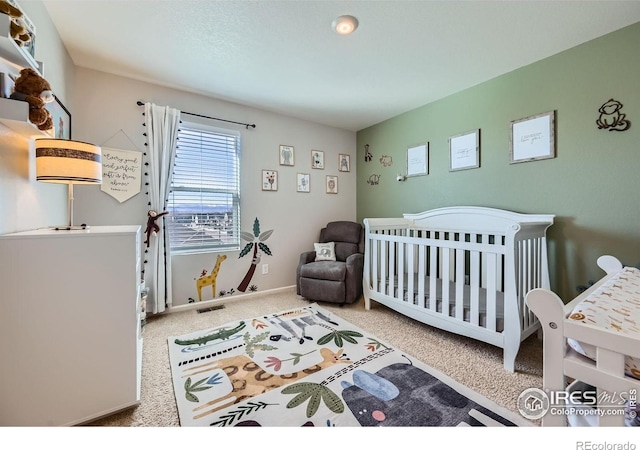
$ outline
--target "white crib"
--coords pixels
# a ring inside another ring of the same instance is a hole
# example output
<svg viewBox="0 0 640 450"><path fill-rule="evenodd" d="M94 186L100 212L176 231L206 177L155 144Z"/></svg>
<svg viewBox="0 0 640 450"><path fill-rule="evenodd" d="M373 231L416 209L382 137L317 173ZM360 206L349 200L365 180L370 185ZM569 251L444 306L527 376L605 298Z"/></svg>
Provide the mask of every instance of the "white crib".
<svg viewBox="0 0 640 450"><path fill-rule="evenodd" d="M636 397L640 391L640 270L624 266L614 257L607 255L599 257L597 265L606 272L605 276L580 295L565 305L555 293L545 289L534 289L526 295L526 302L541 322L544 336L543 353L543 390L549 397L549 410L542 418L542 426L608 426L637 425L638 401ZM579 401L585 391L590 394L586 401ZM566 393L558 397L557 392Z"/></svg>
<svg viewBox="0 0 640 450"><path fill-rule="evenodd" d="M553 223L554 215L524 214L494 208L461 206L436 209L415 214L404 214L402 218L365 218L365 252L363 286L366 310L370 309L373 300L423 323L498 346L503 349L504 367L512 373L515 369L515 359L522 341L540 328L540 324L524 302L528 291L535 288L549 288L546 231Z"/></svg>

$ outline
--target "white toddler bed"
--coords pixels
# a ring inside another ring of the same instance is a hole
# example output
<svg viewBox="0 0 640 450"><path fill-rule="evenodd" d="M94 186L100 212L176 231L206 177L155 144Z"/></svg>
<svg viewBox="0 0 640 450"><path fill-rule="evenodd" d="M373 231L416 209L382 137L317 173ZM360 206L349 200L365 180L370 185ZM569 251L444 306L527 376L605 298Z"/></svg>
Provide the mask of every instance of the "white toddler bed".
<svg viewBox="0 0 640 450"><path fill-rule="evenodd" d="M515 359L522 341L540 328L540 324L525 304L525 295L531 289L540 287L549 288L546 231L553 223L554 215L523 214L492 208L463 206L436 209L416 214L404 214L402 218L365 218L365 252L363 286L366 310L370 309L373 300L421 322L503 348L504 367L512 373L515 369Z"/></svg>
<svg viewBox="0 0 640 450"><path fill-rule="evenodd" d="M544 335L543 356L543 389L546 393L565 392L575 396L550 398L550 410L542 419L542 426L610 426L637 425L638 406L636 397L640 389L640 269L624 266L614 257L606 255L598 258L597 265L606 272L605 276L583 293L565 305L557 295L545 289L535 289L527 294L526 302L541 321ZM585 397L584 392L589 392L587 401L577 401L576 398Z"/></svg>

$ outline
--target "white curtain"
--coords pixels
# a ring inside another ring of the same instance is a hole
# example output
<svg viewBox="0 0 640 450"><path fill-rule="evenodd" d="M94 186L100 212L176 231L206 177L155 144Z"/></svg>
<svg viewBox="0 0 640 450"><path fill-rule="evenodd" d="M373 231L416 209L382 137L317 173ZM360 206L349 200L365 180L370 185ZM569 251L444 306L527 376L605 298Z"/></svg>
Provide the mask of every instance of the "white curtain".
<svg viewBox="0 0 640 450"><path fill-rule="evenodd" d="M147 132L147 170L148 176L149 210L154 210L159 214L165 211L170 190L180 119L180 110L164 106L158 106L152 103L145 103L145 120ZM168 233L164 225L166 215L159 218L157 222L160 229L156 236L150 236L148 247L145 243L145 267L144 276L145 284L149 289L147 301L147 312L156 313L163 311L172 304L171 287L171 260Z"/></svg>

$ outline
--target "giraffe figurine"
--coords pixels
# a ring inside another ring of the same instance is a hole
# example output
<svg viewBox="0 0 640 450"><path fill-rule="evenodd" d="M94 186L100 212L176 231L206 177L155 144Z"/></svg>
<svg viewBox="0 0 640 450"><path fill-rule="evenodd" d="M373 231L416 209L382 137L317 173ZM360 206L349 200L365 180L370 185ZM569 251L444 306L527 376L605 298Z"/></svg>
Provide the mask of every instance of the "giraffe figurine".
<svg viewBox="0 0 640 450"><path fill-rule="evenodd" d="M227 255L218 255L216 263L213 269L210 274L199 278L196 281L197 288L199 301L202 301L202 296L201 292L203 287L211 285L212 287L212 292L214 299L216 296L216 280L221 264L227 257Z"/></svg>

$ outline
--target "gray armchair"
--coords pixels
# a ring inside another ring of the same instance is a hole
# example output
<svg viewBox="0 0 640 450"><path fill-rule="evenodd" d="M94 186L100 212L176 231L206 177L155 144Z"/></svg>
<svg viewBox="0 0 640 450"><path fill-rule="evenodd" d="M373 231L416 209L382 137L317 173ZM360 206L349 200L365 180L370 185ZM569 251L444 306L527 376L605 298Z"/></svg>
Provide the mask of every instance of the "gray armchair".
<svg viewBox="0 0 640 450"><path fill-rule="evenodd" d="M316 251L308 251L301 254L296 276L297 294L309 300L348 304L356 302L362 295L362 288L364 253L364 228L359 223L346 221L329 222L326 227L321 230L318 243L335 243L335 260L316 260Z"/></svg>

